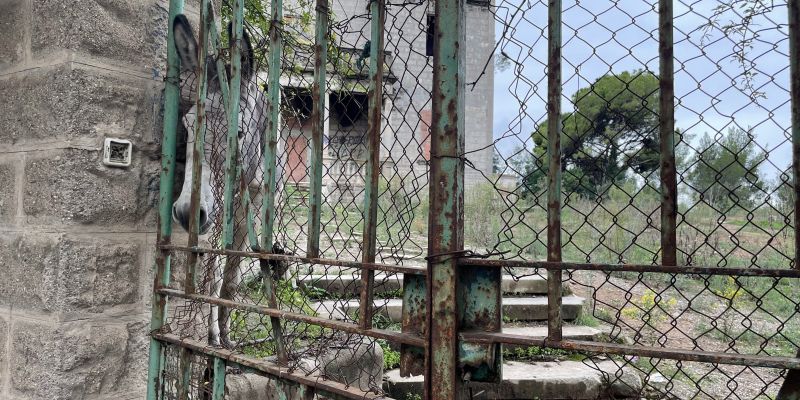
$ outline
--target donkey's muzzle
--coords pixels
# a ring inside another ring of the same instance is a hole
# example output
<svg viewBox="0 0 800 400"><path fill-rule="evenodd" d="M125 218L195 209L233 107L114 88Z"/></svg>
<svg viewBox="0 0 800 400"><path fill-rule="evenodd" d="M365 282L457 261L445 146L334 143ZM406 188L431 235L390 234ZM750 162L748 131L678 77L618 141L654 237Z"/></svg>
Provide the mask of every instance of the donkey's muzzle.
<svg viewBox="0 0 800 400"><path fill-rule="evenodd" d="M189 224L191 217L190 206L183 206L175 204L172 209L173 218L179 223L184 230L189 231ZM199 234L205 234L210 226L212 220L209 216L209 214L204 207L200 206L199 215Z"/></svg>

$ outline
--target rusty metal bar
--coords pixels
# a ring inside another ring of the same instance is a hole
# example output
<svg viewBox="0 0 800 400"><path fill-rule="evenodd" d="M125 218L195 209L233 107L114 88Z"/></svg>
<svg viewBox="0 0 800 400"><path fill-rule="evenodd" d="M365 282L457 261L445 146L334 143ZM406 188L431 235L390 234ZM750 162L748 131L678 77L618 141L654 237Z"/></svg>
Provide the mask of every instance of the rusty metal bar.
<svg viewBox="0 0 800 400"><path fill-rule="evenodd" d="M526 268L554 270L584 270L616 272L663 273L681 275L710 275L766 277L779 278L800 278L800 270L786 269L731 268L714 267L674 266L667 266L644 264L604 264L560 262L534 261L463 258L459 260L459 266L489 266L497 268Z"/></svg>
<svg viewBox="0 0 800 400"><path fill-rule="evenodd" d="M378 179L380 175L380 143L383 95L384 53L384 46L385 0L373 0L370 4L371 20L370 61L369 76L367 146L368 157L365 169L365 187L363 213L364 222L362 240L362 263L374 263L376 255L376 242L378 198ZM364 270L361 274L361 283L360 304L365 305L373 304L374 270ZM359 324L364 329L372 328L372 307L362 306L359 311Z"/></svg>
<svg viewBox="0 0 800 400"><path fill-rule="evenodd" d="M800 368L800 358L756 355L701 351L694 349L679 349L606 343L590 341L570 340L554 341L544 338L537 338L520 335L501 333L469 332L461 332L460 336L462 340L472 343L503 343L524 346L536 346L594 353L621 355L630 355L686 361L773 368Z"/></svg>
<svg viewBox="0 0 800 400"><path fill-rule="evenodd" d="M465 144L464 94L465 88L465 6L463 0L436 0L435 5L435 18L432 93L432 105L429 194L428 263L428 350L426 354L425 399L456 399L460 383L458 371L457 314L457 260L452 254L463 249L464 197L464 162L462 158Z"/></svg>
<svg viewBox="0 0 800 400"><path fill-rule="evenodd" d="M561 23L561 0L549 0L548 9L548 65L547 72L548 82L547 121L548 140L547 144L548 155L547 228L547 261L557 263L562 261L561 247L561 133L562 129L561 110L561 63L562 30ZM561 315L562 299L562 275L561 270L548 270L548 339L553 340L562 340L562 319Z"/></svg>
<svg viewBox="0 0 800 400"><path fill-rule="evenodd" d="M326 87L326 73L328 50L328 31L329 17L328 0L316 0L316 11L314 56L314 81L312 87L312 97L313 101L312 120L311 150L309 166L310 183L309 194L309 206L308 233L306 255L313 258L319 257L319 245L321 226L322 189L323 138L325 129Z"/></svg>
<svg viewBox="0 0 800 400"><path fill-rule="evenodd" d="M224 400L225 394L226 361L224 359L217 357L213 357L213 373L212 396L212 400Z"/></svg>
<svg viewBox="0 0 800 400"><path fill-rule="evenodd" d="M233 0L233 13L230 54L231 58L230 67L231 73L229 84L229 106L226 111L227 121L227 147L225 165L224 200L223 211L223 227L222 248L229 249L233 246L234 234L234 196L237 165L236 149L238 148L239 114L239 101L241 90L241 58L243 41L243 0Z"/></svg>
<svg viewBox="0 0 800 400"><path fill-rule="evenodd" d="M300 322L316 325L340 331L362 335L420 347L425 347L425 340L417 336L380 329L363 329L356 324L291 312L272 307L238 302L200 294L190 294L174 289L159 289L158 293L174 297L247 311L291 321Z"/></svg>
<svg viewBox="0 0 800 400"><path fill-rule="evenodd" d="M315 258L286 255L270 254L266 253L216 249L170 245L159 246L160 250L204 253L245 257L267 260L272 260L334 266L338 266L348 268L354 268L417 275L426 275L427 269L423 267L405 266L383 264L377 263L369 263L345 261L333 259Z"/></svg>
<svg viewBox="0 0 800 400"><path fill-rule="evenodd" d="M206 343L190 339L185 339L173 334L156 334L154 339L170 344L190 349L195 352L223 359L227 361L262 372L274 378L292 381L318 390L318 394L330 394L336 397L351 399L369 400L388 399L387 397L371 392L364 392L352 385L346 385L330 380L326 380L316 374L307 374L301 371L291 371L286 367L282 367L270 362L238 353L234 351L210 346Z"/></svg>
<svg viewBox="0 0 800 400"><path fill-rule="evenodd" d="M792 168L794 196L794 234L795 244L794 271L800 271L800 60L797 59L800 55L800 1L796 0L787 1L788 17L789 50L790 72L790 90L791 112L792 145L793 153ZM800 400L800 368L797 367L788 371L783 384L777 396L777 400ZM796 356L800 358L800 348Z"/></svg>
<svg viewBox="0 0 800 400"><path fill-rule="evenodd" d="M271 19L269 35L270 41L268 76L268 103L267 128L262 139L262 147L264 176L263 187L264 195L262 201L261 217L262 223L260 250L268 253L272 251L274 240L274 228L276 213L274 200L277 193L277 145L279 128L281 93L280 88L281 60L283 41L281 30L283 17L282 10L283 4L282 0L271 0ZM262 276L262 288L269 307L278 308L272 267L268 259L261 258L259 262L260 269ZM271 330L275 341L277 360L280 365L288 365L288 356L285 346L281 320L276 317L270 317Z"/></svg>
<svg viewBox="0 0 800 400"><path fill-rule="evenodd" d="M167 29L167 70L164 95L164 104L163 135L161 153L161 164L159 194L158 235L157 244L166 245L171 243L173 190L175 174L177 123L179 119L180 82L180 61L174 43L174 37L172 29ZM161 378L164 367L162 346L160 342L152 339L150 341L146 395L148 400L156 400L162 383ZM166 251L161 250L156 252L156 258L153 288L168 286L170 282L170 254ZM151 332L161 329L164 324L167 311L166 297L157 293L153 293L150 327ZM169 0L169 19L170 25L176 16L183 13L183 0Z"/></svg>
<svg viewBox="0 0 800 400"><path fill-rule="evenodd" d="M192 356L191 350L181 346L179 353L178 371L179 371L177 381L177 400L188 400L191 387L191 370L192 364L191 360Z"/></svg>
<svg viewBox="0 0 800 400"><path fill-rule="evenodd" d="M674 84L673 26L673 0L659 0L659 7L659 112L660 144L661 210L661 265L677 266L677 200L678 196L675 151Z"/></svg>
<svg viewBox="0 0 800 400"><path fill-rule="evenodd" d="M209 21L208 14L209 0L202 0L201 2L197 65L195 71L197 83L197 96L195 100L196 116L192 152L192 177L190 203L190 213L188 245L197 247L200 227L200 208L199 204L202 178L202 165L205 149L206 117L207 71L208 42L207 37ZM196 274L198 255L194 253L188 256L184 286L188 292L193 293L195 290Z"/></svg>

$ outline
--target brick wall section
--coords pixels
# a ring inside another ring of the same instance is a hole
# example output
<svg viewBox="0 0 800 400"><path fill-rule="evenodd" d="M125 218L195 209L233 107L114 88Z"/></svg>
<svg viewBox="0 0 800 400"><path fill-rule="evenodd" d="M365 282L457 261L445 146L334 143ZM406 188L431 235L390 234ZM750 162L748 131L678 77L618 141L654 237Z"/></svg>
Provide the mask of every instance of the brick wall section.
<svg viewBox="0 0 800 400"><path fill-rule="evenodd" d="M161 129L160 125L167 22L167 0L13 0L0 2L0 277L0 399L143 399L146 373L156 209ZM134 143L133 165L126 169L107 168L101 162L104 137L126 138ZM187 1L188 10L196 9L195 1Z"/></svg>

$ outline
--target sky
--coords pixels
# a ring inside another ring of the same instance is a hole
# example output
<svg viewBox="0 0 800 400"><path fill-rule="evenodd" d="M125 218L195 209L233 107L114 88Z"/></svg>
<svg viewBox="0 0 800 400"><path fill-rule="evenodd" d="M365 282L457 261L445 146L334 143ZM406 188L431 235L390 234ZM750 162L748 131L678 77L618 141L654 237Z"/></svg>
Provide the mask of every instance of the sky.
<svg viewBox="0 0 800 400"><path fill-rule="evenodd" d="M790 129L788 31L785 1L776 1L770 11L753 19L750 30L757 32L746 57L754 63L742 66L735 56L742 37L716 29L703 30L718 2L706 0L692 1L676 0L674 12L676 127L694 136L693 146L705 132L712 136L727 132L729 127L753 128L756 143L767 152L767 159L760 171L773 180L791 161ZM562 69L563 113L574 109L568 98L579 88L586 87L602 75L645 68L658 74L658 18L656 0L564 0L562 18L563 65ZM545 116L547 41L546 37L547 11L546 1L505 0L497 2L495 34L499 49L513 60L509 68L495 70L494 103L494 135L498 149L505 157L521 146L532 148L530 133ZM718 18L719 26L741 21L741 17L728 11ZM744 70L752 74L751 85L755 90L746 88L743 77ZM755 91L763 94L752 101L750 94Z"/></svg>

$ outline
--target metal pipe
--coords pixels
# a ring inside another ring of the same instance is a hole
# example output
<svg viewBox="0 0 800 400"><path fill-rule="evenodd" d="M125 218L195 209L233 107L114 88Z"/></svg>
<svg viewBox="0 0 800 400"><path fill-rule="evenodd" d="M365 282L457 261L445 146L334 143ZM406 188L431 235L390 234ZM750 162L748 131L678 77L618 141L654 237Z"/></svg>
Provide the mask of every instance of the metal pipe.
<svg viewBox="0 0 800 400"><path fill-rule="evenodd" d="M458 266L489 266L499 268L525 268L553 270L587 270L611 272L665 273L680 275L712 275L735 276L754 276L778 278L800 278L800 270L790 269L729 268L713 267L675 266L668 266L644 264L606 264L536 261L479 259L475 258L461 258Z"/></svg>
<svg viewBox="0 0 800 400"><path fill-rule="evenodd" d="M427 300L428 350L426 354L426 367L424 395L426 399L456 399L460 383L458 373L457 312L457 277L456 258L446 255L463 249L464 195L464 163L463 159L465 140L464 100L465 82L465 6L463 0L436 0L435 5L435 18L432 93L432 106L429 193L430 206L428 232L428 293Z"/></svg>
<svg viewBox="0 0 800 400"><path fill-rule="evenodd" d="M239 100L241 93L241 61L243 41L243 0L233 0L233 28L231 33L230 64L231 75L229 83L229 102L227 112L227 147L225 165L224 200L223 211L223 229L222 248L229 249L233 246L234 234L234 195L236 184L237 156L239 123L238 119L239 113Z"/></svg>
<svg viewBox="0 0 800 400"><path fill-rule="evenodd" d="M282 367L262 359L251 357L230 350L210 346L206 343L195 340L182 338L173 334L155 334L155 338L166 343L187 348L195 352L223 359L229 362L254 369L277 379L289 380L318 390L319 395L320 391L344 398L351 399L369 400L390 399L379 394L361 391L353 385L346 385L330 380L326 380L316 374L307 374L301 371L291 371L286 367Z"/></svg>
<svg viewBox="0 0 800 400"><path fill-rule="evenodd" d="M373 328L369 329L360 328L359 325L287 311L272 307L238 302L200 294L190 294L174 289L159 289L158 292L165 295L210 304L251 312L287 320L312 324L340 331L362 335L420 347L425 347L425 340L415 335L410 335L397 332Z"/></svg>
<svg viewBox="0 0 800 400"><path fill-rule="evenodd" d="M794 271L800 271L800 60L797 59L800 55L800 0L790 0L787 2L788 16L789 52L790 70L790 91L792 140L793 158L792 165L794 197L794 234L795 244ZM777 396L777 400L800 400L800 368L796 368L787 372L784 382ZM800 348L796 354L800 358Z"/></svg>
<svg viewBox="0 0 800 400"><path fill-rule="evenodd" d="M223 358L217 357L213 357L213 373L212 396L212 400L223 400L224 398L225 383L226 373L226 362Z"/></svg>
<svg viewBox="0 0 800 400"><path fill-rule="evenodd" d="M271 0L271 20L269 33L270 43L270 51L268 61L268 104L267 127L262 140L262 146L264 175L262 207L261 214L262 226L260 250L264 252L272 252L274 240L274 227L276 214L274 201L277 190L277 145L280 117L281 92L280 88L281 58L283 42L281 31L283 17L282 10L282 0ZM260 259L259 263L263 281L262 287L268 305L272 308L278 308L272 269L268 259ZM276 317L270 317L271 329L275 342L277 358L280 365L288 365L288 357L284 342L281 320Z"/></svg>
<svg viewBox="0 0 800 400"><path fill-rule="evenodd" d="M197 83L197 96L195 100L196 118L195 122L194 139L192 150L192 178L190 202L190 213L188 246L197 246L200 227L200 196L202 177L202 165L204 158L204 150L206 126L207 65L206 61L208 54L207 44L208 46L207 34L209 22L208 16L209 0L201 1L197 64L195 72ZM197 254L190 254L188 258L184 287L190 293L195 291L197 259Z"/></svg>
<svg viewBox="0 0 800 400"><path fill-rule="evenodd" d="M370 4L371 16L370 62L369 75L369 91L368 98L369 104L367 133L368 137L367 150L368 155L365 174L365 186L363 216L364 220L362 240L362 263L374 263L376 256L376 244L378 196L378 182L380 174L380 148L383 93L384 51L385 0L373 0ZM368 305L373 304L374 270L364 270L361 275L361 282L360 304ZM359 324L364 329L372 328L372 307L361 306L359 314Z"/></svg>
<svg viewBox="0 0 800 400"><path fill-rule="evenodd" d="M253 258L267 260L272 260L303 263L344 267L399 273L414 275L425 275L427 271L425 267L404 266L375 263L369 263L345 261L333 259L314 258L253 252L217 249L171 245L166 245L159 248L166 251L175 251L204 253L235 256Z"/></svg>
<svg viewBox="0 0 800 400"><path fill-rule="evenodd" d="M164 100L163 137L162 141L159 204L158 245L166 245L171 242L173 189L175 175L176 137L178 119L180 92L180 63L174 43L174 37L172 29L167 29L167 71L165 83ZM163 349L160 342L151 339L149 353L147 387L147 400L156 400L161 385L160 378L164 365L161 361ZM157 252L153 288L169 286L170 278L170 257L168 252L162 250ZM166 297L154 291L153 296L150 326L151 333L159 330L164 324L167 310ZM183 12L183 0L170 0L169 7L169 22L173 21L175 17Z"/></svg>
<svg viewBox="0 0 800 400"><path fill-rule="evenodd" d="M192 355L191 350L185 347L181 347L179 353L177 392L177 400L188 400L189 398L191 386L191 381Z"/></svg>
<svg viewBox="0 0 800 400"><path fill-rule="evenodd" d="M674 81L673 24L673 0L659 0L659 104L661 204L661 265L677 266L677 241L676 237L677 223L677 178L675 154Z"/></svg>
<svg viewBox="0 0 800 400"><path fill-rule="evenodd" d="M562 38L561 15L562 9L561 0L549 0L548 9L548 66L547 70L548 86L548 98L547 105L548 121L547 125L548 137L548 180L547 203L547 261L557 263L562 261L561 247L561 171L562 167L561 154L561 134L562 130L561 109L561 54ZM548 336L550 340L562 340L562 319L561 315L562 297L562 277L561 270L548 270Z"/></svg>
<svg viewBox="0 0 800 400"><path fill-rule="evenodd" d="M316 12L314 56L314 81L312 87L312 96L313 100L311 150L309 166L310 172L309 211L308 234L306 256L314 258L319 256L319 246L321 222L322 184L322 172L323 154L322 149L325 126L326 88L326 73L328 50L328 36L329 10L328 0L316 0Z"/></svg>
<svg viewBox="0 0 800 400"><path fill-rule="evenodd" d="M535 346L594 353L621 355L629 355L686 361L773 368L800 368L800 358L756 355L701 351L694 349L678 349L646 346L628 345L575 340L552 341L545 339L505 333L467 332L462 332L460 336L462 340L472 343L504 343L525 346Z"/></svg>

